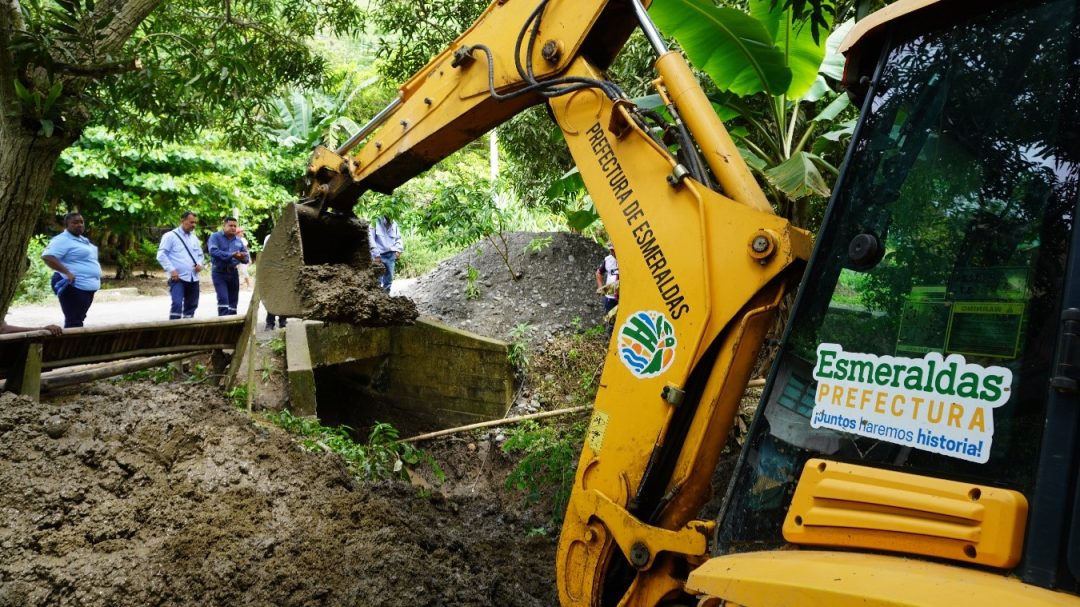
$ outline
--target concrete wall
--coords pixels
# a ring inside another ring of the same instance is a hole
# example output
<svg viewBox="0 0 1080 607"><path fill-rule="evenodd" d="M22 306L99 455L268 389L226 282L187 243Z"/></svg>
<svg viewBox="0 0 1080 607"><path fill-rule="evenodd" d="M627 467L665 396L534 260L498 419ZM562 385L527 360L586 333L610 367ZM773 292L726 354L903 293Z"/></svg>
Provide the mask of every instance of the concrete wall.
<svg viewBox="0 0 1080 607"><path fill-rule="evenodd" d="M286 332L287 359L291 401L294 412L303 415L318 414L320 396L314 370L321 369L319 377L331 372L349 376L347 380L376 396L375 400L415 419L425 419L434 427L447 427L499 418L505 415L513 397L513 370L507 361L507 343L453 328L428 318L419 318L415 325L383 328L367 328L309 321L288 324Z"/></svg>

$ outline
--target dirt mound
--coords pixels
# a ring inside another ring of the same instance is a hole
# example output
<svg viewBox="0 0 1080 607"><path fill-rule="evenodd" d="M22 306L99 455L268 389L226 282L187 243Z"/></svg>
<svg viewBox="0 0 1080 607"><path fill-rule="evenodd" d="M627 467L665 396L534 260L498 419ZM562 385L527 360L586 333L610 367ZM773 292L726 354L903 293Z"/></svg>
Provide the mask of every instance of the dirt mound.
<svg viewBox="0 0 1080 607"><path fill-rule="evenodd" d="M503 508L493 496L420 497L416 489L403 483L359 484L350 477L336 456L305 452L285 433L234 410L214 389L178 384L96 383L74 396L40 404L8 394L0 395L0 559L0 606L47 605L462 605L543 606L556 604L553 539L527 536L527 530L542 524Z"/></svg>
<svg viewBox="0 0 1080 607"><path fill-rule="evenodd" d="M596 293L595 270L606 254L599 245L581 236L563 232L534 233L528 232L512 232L504 235L510 266L520 278L514 278L497 249L487 240L443 262L433 271L419 279L402 293L416 302L420 312L457 327L495 338L506 339L511 329L520 323L529 325L528 335L535 341L569 329L577 323L587 327L602 323L602 305ZM475 298L470 300L470 284L476 287ZM475 278L470 282L470 267Z"/></svg>

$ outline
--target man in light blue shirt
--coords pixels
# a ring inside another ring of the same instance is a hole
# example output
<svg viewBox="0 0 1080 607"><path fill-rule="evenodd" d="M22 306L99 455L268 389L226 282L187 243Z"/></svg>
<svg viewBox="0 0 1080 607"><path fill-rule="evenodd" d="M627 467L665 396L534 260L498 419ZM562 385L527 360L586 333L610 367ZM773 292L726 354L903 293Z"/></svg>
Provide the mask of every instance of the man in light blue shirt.
<svg viewBox="0 0 1080 607"><path fill-rule="evenodd" d="M380 278L380 285L386 293L389 293L393 279L396 262L403 250L402 238L398 224L388 216L384 215L369 226L369 242L372 258L380 260L385 268L385 272Z"/></svg>
<svg viewBox="0 0 1080 607"><path fill-rule="evenodd" d="M83 216L77 212L65 214L64 221L65 230L51 240L42 255L43 262L54 271L52 282L53 288L58 297L65 319L64 328L82 327L89 308L92 303L96 291L100 289L102 272L98 259L98 249L84 236L85 224Z"/></svg>
<svg viewBox="0 0 1080 607"><path fill-rule="evenodd" d="M203 268L204 256L200 242L194 232L198 217L193 211L187 211L182 214L180 226L164 235L161 240L156 258L169 277L168 283L172 300L169 319L193 318L199 300L199 273Z"/></svg>
<svg viewBox="0 0 1080 607"><path fill-rule="evenodd" d="M211 258L211 275L217 298L218 316L235 315L237 311L240 283L238 266L243 263L248 263L250 259L247 247L237 235L238 223L234 217L225 217L222 230L211 235L208 241L208 251Z"/></svg>

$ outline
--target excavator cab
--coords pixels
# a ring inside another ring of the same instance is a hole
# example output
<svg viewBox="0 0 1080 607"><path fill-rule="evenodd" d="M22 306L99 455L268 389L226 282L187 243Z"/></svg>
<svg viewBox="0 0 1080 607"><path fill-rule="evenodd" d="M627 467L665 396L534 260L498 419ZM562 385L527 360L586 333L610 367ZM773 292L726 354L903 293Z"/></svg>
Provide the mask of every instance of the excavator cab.
<svg viewBox="0 0 1080 607"><path fill-rule="evenodd" d="M859 576L860 568L900 572L859 589L860 604L945 604L940 585L921 591L908 575L911 559L870 556L864 551L930 558L921 573L935 580L945 571L954 587L973 591L961 603L1066 604L1062 593L1025 594L1033 585L1076 594L1080 577L1080 507L1077 331L1080 324L1080 237L1075 229L1080 181L1080 6L1073 0L1021 2L901 2L859 23L847 43L847 82L863 109L775 363L719 517L714 552L721 556L691 574L687 588L741 604L783 604L784 587L799 589L802 599L832 597L816 604L843 604L838 589ZM812 579L827 562L843 583ZM755 575L768 553L770 576ZM890 603L897 591L911 602Z"/></svg>

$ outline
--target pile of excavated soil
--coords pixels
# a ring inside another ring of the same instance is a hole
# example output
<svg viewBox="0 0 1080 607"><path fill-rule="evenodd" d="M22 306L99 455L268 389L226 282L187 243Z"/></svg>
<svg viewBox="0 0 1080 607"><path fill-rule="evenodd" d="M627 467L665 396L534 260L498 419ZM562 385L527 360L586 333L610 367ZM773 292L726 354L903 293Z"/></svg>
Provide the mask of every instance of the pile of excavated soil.
<svg viewBox="0 0 1080 607"><path fill-rule="evenodd" d="M601 299L596 293L595 271L606 254L602 247L582 236L563 232L536 233L512 232L504 235L511 268L519 277L515 278L493 244L486 240L441 263L431 272L419 278L401 293L415 301L421 313L434 317L453 326L498 339L507 339L512 328L523 323L529 326L528 335L535 343L579 325L589 327L602 323L603 309ZM469 299L467 289L470 267L474 269L477 298Z"/></svg>
<svg viewBox="0 0 1080 607"><path fill-rule="evenodd" d="M42 403L4 393L0 399L0 606L69 605L119 606L212 604L216 605L547 606L556 604L553 539L528 536L527 531L543 524L500 504L498 495L420 497L416 489L404 483L361 484L351 478L336 455L306 452L284 432L234 409L212 388L177 384L125 383L116 385L98 382L73 395Z"/></svg>

